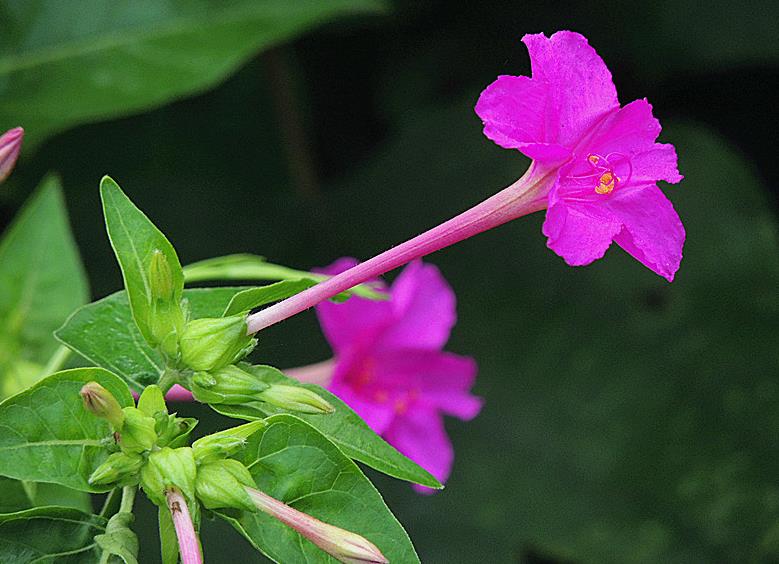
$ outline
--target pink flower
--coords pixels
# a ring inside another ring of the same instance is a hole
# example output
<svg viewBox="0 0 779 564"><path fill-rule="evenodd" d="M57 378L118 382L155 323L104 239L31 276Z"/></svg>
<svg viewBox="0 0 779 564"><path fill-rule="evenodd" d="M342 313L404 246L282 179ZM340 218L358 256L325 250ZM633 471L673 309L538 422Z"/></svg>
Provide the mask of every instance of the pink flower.
<svg viewBox="0 0 779 564"><path fill-rule="evenodd" d="M11 174L20 152L23 139L24 131L21 127L17 127L6 132L0 138L0 184Z"/></svg>
<svg viewBox="0 0 779 564"><path fill-rule="evenodd" d="M548 196L548 206L543 231L548 238L548 246L572 265L586 265L601 257L613 241L656 273L672 281L681 261L685 232L676 212L656 184L658 179L677 184L682 178L677 169L677 157L673 145L655 143L661 129L647 100L637 100L621 108L609 70L584 37L570 31L561 31L548 38L541 34L527 35L521 40L528 46L533 76L501 76L481 94L475 110L483 121L485 135L503 147L519 150L540 165L556 170Z"/></svg>
<svg viewBox="0 0 779 564"><path fill-rule="evenodd" d="M325 335L336 355L329 389L353 408L373 429L401 452L422 466L443 482L449 476L453 461L453 448L444 427L443 414L469 420L480 412L482 401L469 393L475 379L477 367L473 359L441 351L456 320L455 295L436 267L417 261L407 266L388 290L391 300L375 301L353 297L343 303L322 302L316 310ZM326 269L326 273L337 273L356 265L355 259L341 259Z"/></svg>

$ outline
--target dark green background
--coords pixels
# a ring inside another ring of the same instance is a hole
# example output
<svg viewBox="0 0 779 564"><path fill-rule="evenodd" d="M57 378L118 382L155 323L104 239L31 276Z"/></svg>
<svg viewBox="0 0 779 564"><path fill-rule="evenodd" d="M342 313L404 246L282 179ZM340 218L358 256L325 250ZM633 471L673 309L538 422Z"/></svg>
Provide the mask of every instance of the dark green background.
<svg viewBox="0 0 779 564"><path fill-rule="evenodd" d="M120 288L121 278L102 226L97 188L101 175L110 173L171 239L184 263L243 250L303 269L326 264L343 255L366 258L472 205L521 176L528 161L487 141L472 109L480 91L499 74L527 74L529 66L521 35L569 28L584 33L612 69L622 102L647 96L665 128L660 140L676 144L685 181L667 190L687 227L688 241L678 278L671 286L616 248L591 267L571 269L545 246L539 213L431 256L458 293L460 317L448 349L477 358L481 369L475 391L487 400L482 415L471 423L449 422L458 460L445 492L429 497L416 495L406 484L376 476L376 483L415 542L423 562L779 562L779 348L779 259L777 255L776 138L779 49L775 26L779 11L773 3L663 2L633 6L620 2L591 3L449 2L397 2L387 14L340 20L249 62L215 90L129 118L78 127L52 138L23 159L1 201L0 217L5 225L47 170L61 172L75 232L96 299ZM325 359L330 352L309 312L263 333L256 359L283 367ZM251 549L222 523L205 523L202 543L210 562L254 559ZM146 505L134 527L143 537L156 539L155 513ZM181 405L180 412L203 417L205 431L225 423L205 410ZM146 542L140 560L155 562L155 544Z"/></svg>

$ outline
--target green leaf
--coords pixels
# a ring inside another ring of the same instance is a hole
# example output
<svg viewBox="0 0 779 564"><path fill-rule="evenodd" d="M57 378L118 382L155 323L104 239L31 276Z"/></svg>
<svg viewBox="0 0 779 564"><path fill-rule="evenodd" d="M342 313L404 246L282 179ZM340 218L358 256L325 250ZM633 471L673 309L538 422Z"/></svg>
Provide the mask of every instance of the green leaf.
<svg viewBox="0 0 779 564"><path fill-rule="evenodd" d="M93 415L84 409L79 392L84 383L96 381L113 394L122 407L135 405L127 385L120 378L101 368L81 368L59 372L42 380L30 388L0 403L0 428L5 429L0 435L0 475L24 480L55 483L86 492L102 492L108 489L90 486L87 478L108 456L106 446L112 442L110 426L106 421Z"/></svg>
<svg viewBox="0 0 779 564"><path fill-rule="evenodd" d="M410 539L388 508L378 492L357 466L324 436L304 421L289 415L277 415L267 419L267 426L251 437L244 452L243 462L249 469L259 489L277 499L324 522L361 535L374 543L391 562L406 563L419 561ZM237 517L227 512L218 513L229 522L261 552L276 562L335 562L332 558L294 531L266 514L243 512Z"/></svg>
<svg viewBox="0 0 779 564"><path fill-rule="evenodd" d="M236 294L232 299L223 313L224 317L238 314L266 304L292 296L316 284L316 281L308 279L301 279L297 280L284 280L265 286L247 289Z"/></svg>
<svg viewBox="0 0 779 564"><path fill-rule="evenodd" d="M400 453L379 436L345 403L336 396L323 388L312 384L303 384L286 377L277 370L261 366L241 365L246 370L256 374L269 383L279 383L301 386L318 394L335 407L335 412L330 414L314 415L295 413L294 415L310 424L340 448L346 455L390 476L433 488L442 488L441 484L428 472ZM252 421L276 414L291 413L262 402L240 405L210 405L215 411L227 416Z"/></svg>
<svg viewBox="0 0 779 564"><path fill-rule="evenodd" d="M138 564L137 558L139 547L138 539L135 533L131 530L130 526L134 519L133 513L124 511L114 514L108 522L106 529L104 534L96 535L93 539L103 552L119 558L126 564Z"/></svg>
<svg viewBox="0 0 779 564"><path fill-rule="evenodd" d="M141 210L137 208L111 178L104 176L100 188L107 230L113 248L122 271L123 278L134 320L145 339L150 342L154 342L153 332L150 325L154 314L152 307L154 301L150 269L153 254L160 251L170 270L173 287L173 302L178 303L181 298L184 282L183 274L179 260L172 245L162 233Z"/></svg>
<svg viewBox="0 0 779 564"><path fill-rule="evenodd" d="M55 484L46 483L26 482L0 477L0 513L8 513L43 506L54 506L69 507L85 511L91 511L91 502L88 494Z"/></svg>
<svg viewBox="0 0 779 564"><path fill-rule="evenodd" d="M28 144L35 144L45 137L79 123L96 121L144 110L211 87L233 72L258 51L287 40L314 26L342 15L376 11L383 5L375 0L295 0L238 0L227 3L181 2L170 0L118 3L108 0L95 0L77 7L54 0L27 0L19 3L6 0L0 3L0 17L5 27L0 43L0 124L25 124Z"/></svg>
<svg viewBox="0 0 779 564"><path fill-rule="evenodd" d="M248 254L235 254L203 260L189 265L184 268L185 283L226 280L237 281L285 280L310 280L311 284L328 279L328 275L299 270L267 262L264 257ZM333 298L335 300L343 300L352 294L365 298L377 300L386 300L388 296L366 283L354 287Z"/></svg>
<svg viewBox="0 0 779 564"><path fill-rule="evenodd" d="M161 556L162 564L178 564L179 560L178 557L179 555L178 542L172 518L167 507L158 507L158 513L159 535L160 540Z"/></svg>
<svg viewBox="0 0 779 564"><path fill-rule="evenodd" d="M133 321L126 292L120 291L76 310L61 328L54 333L57 339L92 363L111 371L125 379L134 390L140 392L147 385L157 383L164 370L164 363L161 355L147 344ZM192 318L219 317L235 294L246 288L224 288L185 289L183 296L187 300Z"/></svg>
<svg viewBox="0 0 779 564"><path fill-rule="evenodd" d="M55 176L48 176L25 205L0 242L0 397L10 395L30 385L42 375L43 367L56 352L58 345L52 334L74 309L85 303L88 298L87 282L68 223L60 182Z"/></svg>
<svg viewBox="0 0 779 564"><path fill-rule="evenodd" d="M50 562L60 564L93 564L98 561L100 552L93 541L94 535L104 532L105 520L100 517L69 508L55 507L42 507L14 513L0 515L0 562L18 564Z"/></svg>

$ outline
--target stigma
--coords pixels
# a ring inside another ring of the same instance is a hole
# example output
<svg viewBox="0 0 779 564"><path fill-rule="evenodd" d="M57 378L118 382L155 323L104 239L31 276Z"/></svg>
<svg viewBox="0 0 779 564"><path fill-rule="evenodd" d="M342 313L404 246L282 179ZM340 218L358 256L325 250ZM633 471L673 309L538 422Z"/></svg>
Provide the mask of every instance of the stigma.
<svg viewBox="0 0 779 564"><path fill-rule="evenodd" d="M618 180L618 179L611 170L602 173L599 178L598 184L595 189L595 192L598 194L603 195L611 193L614 189Z"/></svg>

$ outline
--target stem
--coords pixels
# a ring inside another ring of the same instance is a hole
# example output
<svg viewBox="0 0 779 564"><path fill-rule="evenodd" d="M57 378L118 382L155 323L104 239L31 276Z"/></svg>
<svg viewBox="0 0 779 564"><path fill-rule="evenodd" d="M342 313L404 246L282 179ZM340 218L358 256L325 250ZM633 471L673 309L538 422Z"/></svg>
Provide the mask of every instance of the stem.
<svg viewBox="0 0 779 564"><path fill-rule="evenodd" d="M70 349L64 346L59 346L47 363L42 372L43 375L49 375L57 371L62 367L69 357L71 353Z"/></svg>
<svg viewBox="0 0 779 564"><path fill-rule="evenodd" d="M122 497L118 513L132 513L136 492L136 488L133 486L126 486L122 488ZM100 516L105 516L103 512L106 512L113 497L118 490L114 489L109 493ZM110 551L104 550L99 561L99 564L108 564L112 554Z"/></svg>
<svg viewBox="0 0 779 564"><path fill-rule="evenodd" d="M179 547L179 552L182 564L203 564L203 558L199 540L193 524L185 498L177 488L169 488L166 492L167 504L172 518L178 541Z"/></svg>
<svg viewBox="0 0 779 564"><path fill-rule="evenodd" d="M119 491L119 488L113 488L107 495L100 512L99 515L101 517L107 518L108 514L112 506Z"/></svg>
<svg viewBox="0 0 779 564"><path fill-rule="evenodd" d="M286 369L282 371L285 375L295 379L303 383L315 384L326 388L331 383L335 363L334 359L330 359L324 361L304 366Z"/></svg>
<svg viewBox="0 0 779 564"><path fill-rule="evenodd" d="M178 371L167 366L160 379L157 384L160 389L164 395L178 382L180 375Z"/></svg>
<svg viewBox="0 0 779 564"><path fill-rule="evenodd" d="M513 184L459 215L413 238L298 294L247 317L248 331L251 334L270 326L309 308L339 293L416 259L522 216L545 208L550 178L555 169L540 169L533 163L525 174Z"/></svg>

